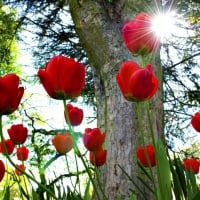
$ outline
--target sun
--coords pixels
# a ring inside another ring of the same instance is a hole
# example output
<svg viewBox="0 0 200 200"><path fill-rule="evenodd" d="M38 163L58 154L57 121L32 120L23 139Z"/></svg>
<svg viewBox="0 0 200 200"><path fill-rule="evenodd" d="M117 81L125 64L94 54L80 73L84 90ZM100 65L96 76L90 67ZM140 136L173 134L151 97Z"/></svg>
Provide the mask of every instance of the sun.
<svg viewBox="0 0 200 200"><path fill-rule="evenodd" d="M156 35L162 39L166 39L170 37L177 31L176 18L175 12L171 11L172 12L160 13L154 16L152 23L152 31L154 31Z"/></svg>

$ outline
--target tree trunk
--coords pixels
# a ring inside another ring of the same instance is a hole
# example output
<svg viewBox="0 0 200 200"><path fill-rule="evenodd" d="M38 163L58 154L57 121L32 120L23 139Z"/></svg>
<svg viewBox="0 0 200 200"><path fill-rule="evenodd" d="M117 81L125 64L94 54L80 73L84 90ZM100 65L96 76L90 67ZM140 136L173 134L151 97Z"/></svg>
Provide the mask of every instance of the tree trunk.
<svg viewBox="0 0 200 200"><path fill-rule="evenodd" d="M106 134L106 149L108 150L106 166L101 167L102 173L102 180L104 184L104 188L109 200L116 200L119 193L123 200L129 199L131 193L130 189L134 190L134 186L127 178L119 167L119 164L135 181L138 171L137 162L135 154L136 146L141 145L140 134L136 110L136 104L125 100L119 90L115 77L121 63L126 60L138 60L128 52L123 43L121 36L121 30L124 23L127 19L132 19L136 12L133 5L142 5L146 1L126 0L117 0L113 1L99 0L69 0L70 11L74 22L77 33L90 61L93 70L95 86L95 91L97 103L97 113L98 125ZM163 133L163 108L161 95L162 87L160 91L151 102L154 132L157 136ZM147 115L146 110L142 107L143 122L145 133L145 141L151 143L149 134L146 127L147 121ZM154 66L161 81L161 71L159 59L156 62L157 66ZM148 200L152 198L147 193Z"/></svg>

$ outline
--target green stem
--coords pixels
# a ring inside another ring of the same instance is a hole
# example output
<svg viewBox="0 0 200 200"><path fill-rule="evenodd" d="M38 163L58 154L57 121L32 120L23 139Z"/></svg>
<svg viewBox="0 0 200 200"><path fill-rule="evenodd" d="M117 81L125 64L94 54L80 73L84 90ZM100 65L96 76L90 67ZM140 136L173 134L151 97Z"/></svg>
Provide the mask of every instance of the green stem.
<svg viewBox="0 0 200 200"><path fill-rule="evenodd" d="M22 170L18 167L17 167L10 157L7 151L7 148L6 147L4 138L2 128L2 116L0 116L0 137L2 144L4 152L5 157L6 157L10 164L25 175L30 179L35 182L38 186L42 188L47 192L53 197L56 199L57 199L56 197L48 188L41 184L34 178L24 171Z"/></svg>
<svg viewBox="0 0 200 200"><path fill-rule="evenodd" d="M140 56L140 66L143 68L145 68L146 65L151 62L151 60L153 56L153 54L149 54L144 56L142 56L144 55Z"/></svg>
<svg viewBox="0 0 200 200"><path fill-rule="evenodd" d="M146 101L145 104L147 112L148 121L150 130L151 138L152 138L152 142L155 148L155 139L153 126L152 123L153 125L152 117L149 104L149 101Z"/></svg>
<svg viewBox="0 0 200 200"><path fill-rule="evenodd" d="M63 155L61 154L57 154L49 160L40 170L41 174L42 173L46 170L47 167L48 169L49 165L59 158L59 157Z"/></svg>
<svg viewBox="0 0 200 200"><path fill-rule="evenodd" d="M138 124L140 132L140 136L142 136L140 138L142 142L142 145L145 146L145 138L144 140L145 136L144 133L143 124L141 112L141 103L143 102L137 102L136 104L136 108L137 116Z"/></svg>
<svg viewBox="0 0 200 200"><path fill-rule="evenodd" d="M142 111L141 104L143 104L143 102L140 102L136 103L136 109L138 121L138 123L141 135L142 144L145 148L146 144L145 139L145 135L142 121L142 117L141 113ZM150 167L149 166L150 170L150 175L153 181L154 189L156 190L155 178L153 174L153 170L151 166L150 161L148 154L146 150L146 147L144 152L147 160L147 162ZM153 128L151 124L151 128L150 128L152 133L153 133ZM147 113L150 113L149 108L146 110L148 110ZM154 147L156 146L153 143ZM150 135L152 136L152 134ZM148 117L149 119L149 116ZM150 123L150 120L149 121Z"/></svg>
<svg viewBox="0 0 200 200"><path fill-rule="evenodd" d="M69 176L70 180L70 182L74 190L75 192L76 190L76 185L73 184L72 178L73 177ZM65 156L66 163L67 165L67 169L70 174L70 169L68 161L67 156ZM77 176L79 176L79 172L78 174L77 172ZM78 170L76 171L78 172Z"/></svg>
<svg viewBox="0 0 200 200"><path fill-rule="evenodd" d="M78 182L79 193L80 191L81 193L80 183L79 179L80 181L79 174L79 173L77 173L77 180L76 183ZM77 157L75 153L74 156L75 156L76 168L77 172L78 172L79 172L78 163Z"/></svg>
<svg viewBox="0 0 200 200"><path fill-rule="evenodd" d="M98 184L102 194L103 194L104 200L108 200L108 199L105 194L105 190L104 192L101 181L99 175L99 171L98 167L95 166L95 170L96 178Z"/></svg>
<svg viewBox="0 0 200 200"><path fill-rule="evenodd" d="M152 116L150 108L150 104L149 106L150 102L148 101L146 101L145 104L147 112L148 121L150 134L154 148L156 148L155 136L154 134L153 123ZM154 186L155 190L156 189L155 178L153 175L154 182L153 180ZM157 192L155 195L156 195L156 199L159 199L158 195L157 197Z"/></svg>
<svg viewBox="0 0 200 200"><path fill-rule="evenodd" d="M73 128L70 123L69 118L68 112L66 108L66 101L65 99L63 100L64 110L66 122L68 126L69 130L74 142L74 146L73 147L75 152L81 160L89 177L94 188L95 193L96 191L97 199L100 200L101 200L100 196L97 189L96 185L93 179L92 174L89 169L79 149L75 139L74 132Z"/></svg>

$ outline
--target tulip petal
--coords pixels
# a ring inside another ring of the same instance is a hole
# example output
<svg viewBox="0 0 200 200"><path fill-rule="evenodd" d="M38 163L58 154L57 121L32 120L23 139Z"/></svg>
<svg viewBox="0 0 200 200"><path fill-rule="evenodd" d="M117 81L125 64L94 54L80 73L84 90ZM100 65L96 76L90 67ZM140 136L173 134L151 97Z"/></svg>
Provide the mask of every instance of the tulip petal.
<svg viewBox="0 0 200 200"><path fill-rule="evenodd" d="M41 69L38 71L38 76L45 89L49 95L50 97L55 98L56 98L56 94L54 88L53 89L53 85L51 81L51 80L45 70Z"/></svg>
<svg viewBox="0 0 200 200"><path fill-rule="evenodd" d="M5 166L2 160L0 160L0 180L1 182L5 174Z"/></svg>
<svg viewBox="0 0 200 200"><path fill-rule="evenodd" d="M138 100L143 100L151 98L154 95L158 88L158 83L157 79L156 79L151 71L147 69L141 69L137 71L131 76L131 78L129 82L129 87L131 91L132 96L133 96Z"/></svg>
<svg viewBox="0 0 200 200"><path fill-rule="evenodd" d="M132 74L138 70L141 69L139 65L136 62L132 61L126 61L125 63L124 61L120 67L120 69L116 76L116 79L124 97L127 98L129 95L130 97L130 90L128 84L127 84L131 78Z"/></svg>

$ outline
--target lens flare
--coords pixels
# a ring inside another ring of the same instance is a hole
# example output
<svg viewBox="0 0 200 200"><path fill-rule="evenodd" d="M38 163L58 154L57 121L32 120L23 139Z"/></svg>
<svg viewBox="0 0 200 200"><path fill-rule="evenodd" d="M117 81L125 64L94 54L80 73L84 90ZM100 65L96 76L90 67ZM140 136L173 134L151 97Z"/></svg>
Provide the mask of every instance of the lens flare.
<svg viewBox="0 0 200 200"><path fill-rule="evenodd" d="M173 12L168 12L166 13L159 13L159 14L154 16L154 18L152 22L152 29L157 35L158 36L162 39L168 38L175 32L177 28L176 26L176 22L175 13Z"/></svg>

